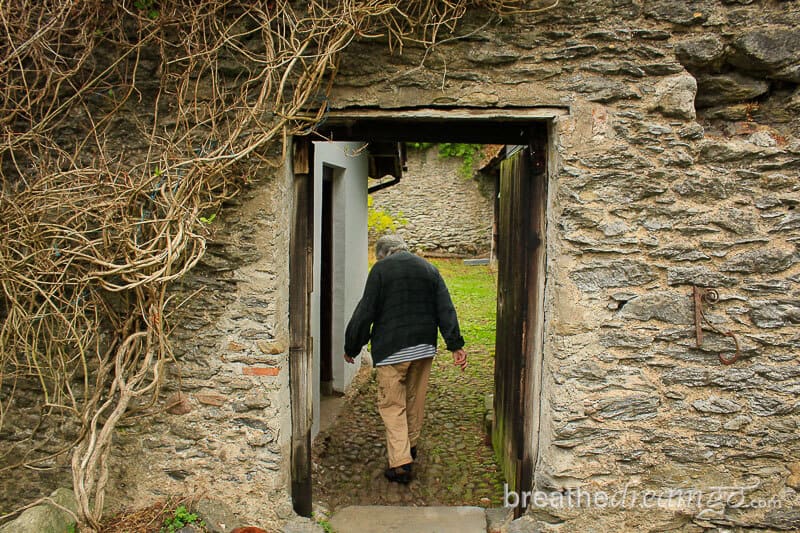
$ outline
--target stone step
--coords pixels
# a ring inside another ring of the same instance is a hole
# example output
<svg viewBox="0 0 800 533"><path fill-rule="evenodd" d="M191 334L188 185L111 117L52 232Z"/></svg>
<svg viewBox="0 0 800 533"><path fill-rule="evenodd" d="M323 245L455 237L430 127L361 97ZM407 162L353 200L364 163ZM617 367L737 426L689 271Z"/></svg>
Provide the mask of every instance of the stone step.
<svg viewBox="0 0 800 533"><path fill-rule="evenodd" d="M487 529L485 510L479 507L462 506L458 507L413 507L391 506L349 506L338 511L330 518L330 524L336 533L446 533L486 533Z"/></svg>

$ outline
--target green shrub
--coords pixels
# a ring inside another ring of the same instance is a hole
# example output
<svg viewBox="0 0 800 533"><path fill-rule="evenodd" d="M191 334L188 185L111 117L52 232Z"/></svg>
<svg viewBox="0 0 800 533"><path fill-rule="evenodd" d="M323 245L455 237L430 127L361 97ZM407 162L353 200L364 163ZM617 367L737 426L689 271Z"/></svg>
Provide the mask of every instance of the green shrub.
<svg viewBox="0 0 800 533"><path fill-rule="evenodd" d="M404 217L401 211L395 216L383 209L373 208L373 198L368 195L368 228L370 235L376 236L380 236L388 232L393 232L408 223Z"/></svg>
<svg viewBox="0 0 800 533"><path fill-rule="evenodd" d="M184 505L180 505L175 510L173 516L169 517L165 519L161 528L161 533L173 533L190 524L196 524L204 528L205 523L199 519L198 515L190 512Z"/></svg>

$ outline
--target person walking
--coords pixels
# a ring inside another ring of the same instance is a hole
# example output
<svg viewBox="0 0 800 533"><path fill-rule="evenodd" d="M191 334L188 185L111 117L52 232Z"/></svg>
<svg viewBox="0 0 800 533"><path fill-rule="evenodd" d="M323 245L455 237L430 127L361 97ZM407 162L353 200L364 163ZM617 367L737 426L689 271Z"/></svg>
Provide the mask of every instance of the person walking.
<svg viewBox="0 0 800 533"><path fill-rule="evenodd" d="M406 484L412 479L412 465L417 453L417 445L422 427L425 399L432 362L436 352L437 330L441 332L447 348L453 354L454 364L464 370L468 363L456 312L446 285L435 266L424 259L409 252L404 240L399 235L386 235L377 240L375 249L377 261L369 272L363 295L353 313L345 332L345 360L352 364L364 345L371 341L372 364L376 367L378 390L378 409L386 429L388 465L384 475L391 481Z"/></svg>

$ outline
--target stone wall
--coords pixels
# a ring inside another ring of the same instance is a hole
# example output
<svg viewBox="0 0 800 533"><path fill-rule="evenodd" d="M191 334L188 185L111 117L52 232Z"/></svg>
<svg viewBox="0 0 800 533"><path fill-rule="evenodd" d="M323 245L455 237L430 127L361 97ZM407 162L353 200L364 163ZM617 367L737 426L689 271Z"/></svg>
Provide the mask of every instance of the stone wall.
<svg viewBox="0 0 800 533"><path fill-rule="evenodd" d="M172 285L171 345L176 361L169 366L158 403L147 412L158 411L158 416L137 416L119 425L114 438L106 503L108 511L147 505L167 496L202 496L242 523L257 523L272 529L294 516L289 494L290 416L288 381L288 267L290 218L292 206L291 178L285 169L265 165L251 174L243 192L225 204L208 227L207 252L191 274ZM0 436L0 453L37 428L36 440L45 452L60 450L73 439L78 427L73 420L47 419L45 425L38 427L40 406L31 398L37 389L19 391L7 413L10 421ZM135 99L126 103L106 141L131 166L145 162L150 147L142 144L146 136L136 135L145 109L152 109L160 80L155 76L140 81L143 103ZM50 493L54 488L72 484L68 453L41 464L51 470L32 471L3 484L0 499L3 509L9 510ZM158 64L158 50L142 49L142 64ZM65 147L81 136L72 129L59 133ZM166 106L157 121L161 128L175 123ZM272 161L280 157L280 145L257 154ZM234 79L236 70L224 73Z"/></svg>
<svg viewBox="0 0 800 533"><path fill-rule="evenodd" d="M493 219L493 180L485 176L481 181L475 178L465 178L461 173L462 162L461 158L439 157L437 146L421 150L410 149L408 153L407 170L398 184L372 194L373 207L403 218L408 222L398 230L412 249L425 253L441 253L465 255L483 254L490 251Z"/></svg>
<svg viewBox="0 0 800 533"><path fill-rule="evenodd" d="M439 46L426 57L412 48L391 57L369 42L358 43L341 66L333 106L369 106L388 109L430 105L480 107L567 106L570 114L553 122L553 166L549 187L544 383L535 488L545 491L646 492L664 495L659 508L549 508L527 518L538 530L605 531L695 531L731 527L789 530L800 528L798 501L800 461L800 369L797 363L800 314L800 221L796 209L800 198L799 39L800 7L796 1L565 0L546 14L515 14L500 22L475 16L457 31L466 37ZM703 346L696 347L691 285L719 288L720 301L706 310L707 319L720 331L736 333L743 357L731 366L722 366L717 355L733 353L733 340L707 330ZM747 501L773 502L772 507L754 508L708 500L719 486L740 487ZM668 496L671 489L706 491L700 505Z"/></svg>
<svg viewBox="0 0 800 533"><path fill-rule="evenodd" d="M3 466L8 468L11 473L0 486L0 509L5 513L47 496L57 488L71 486L72 481L69 458L64 452L74 440L79 428L74 417L53 413L43 419L43 410L40 403L41 388L35 379L18 379L13 395L7 390L0 391L0 399L4 404L3 428L0 432L0 454ZM39 469L12 467L27 460L45 458L38 463Z"/></svg>
<svg viewBox="0 0 800 533"><path fill-rule="evenodd" d="M169 365L158 402L145 412L158 412L157 416L136 416L119 425L114 436L106 503L108 512L148 505L167 496L202 496L241 523L258 524L273 531L294 515L289 494L290 420L288 362L289 233L292 204L291 178L286 169L258 161L279 161L282 146L260 148L243 162L253 169L242 192L224 205L208 227L206 254L190 274L171 286L171 347L176 360ZM175 102L169 97L159 98L163 86L160 50L143 47L137 51L136 97L123 103L103 143L131 169L143 164L159 147L144 144L149 137L138 134L142 129L171 130L175 127ZM1 467L12 462L5 452L16 442L33 434L43 453L68 450L78 428L74 420L47 419L45 425L38 427L40 406L32 397L37 391L35 384L15 395L13 405L6 404L6 390L0 392L8 422L0 436ZM50 493L55 487L72 485L68 453L38 465L52 470L17 470L5 478L0 491L0 506L5 512ZM216 107L214 84L237 84L253 65L233 62L198 79L198 103ZM54 133L64 150L85 142L83 128L92 122L80 110L66 128ZM90 68L100 72L116 59L114 46L99 46ZM215 139L193 138L198 154ZM93 94L86 105L107 105ZM238 20L236 24L255 25L254 19Z"/></svg>
<svg viewBox="0 0 800 533"><path fill-rule="evenodd" d="M529 517L541 530L672 531L749 527L785 530L799 529L800 451L799 285L800 121L800 7L795 0L563 0L551 12L513 14L500 21L476 13L428 55L411 45L391 56L380 41L356 41L342 62L330 107L367 106L396 110L421 106L509 108L516 106L559 106L570 112L552 123L553 168L549 184L544 369L536 489L558 491L579 488L592 491L701 489L724 486L746 487L747 499L780 501L781 507L751 509L716 503L710 510L667 499L670 506L656 509L552 509ZM173 368L161 406L181 387L186 397L155 420L119 429L109 504L137 505L171 492L201 491L225 501L243 519L271 527L292 515L288 492L289 440L287 313L290 198L288 176L264 172L246 194L219 215L204 263L181 283L181 295L203 290L183 308L173 340L181 368ZM744 357L730 367L721 365L716 354L733 349L729 338L708 332L703 347L695 347L691 284L719 288L721 300L706 312L717 329L736 332ZM123 139L127 154L136 154L132 139ZM136 131L121 122L118 132Z"/></svg>
<svg viewBox="0 0 800 533"><path fill-rule="evenodd" d="M291 433L288 382L288 254L291 200L290 178L284 173L259 175L242 197L225 207L215 224L206 256L194 274L181 281L175 298L201 291L179 310L178 327L172 335L177 361L166 384L162 406L171 408L148 423L131 425L119 431L114 461L110 508L150 503L154 497L171 494L198 494L224 502L241 522L275 527L293 515L288 489L290 478L288 459Z"/></svg>

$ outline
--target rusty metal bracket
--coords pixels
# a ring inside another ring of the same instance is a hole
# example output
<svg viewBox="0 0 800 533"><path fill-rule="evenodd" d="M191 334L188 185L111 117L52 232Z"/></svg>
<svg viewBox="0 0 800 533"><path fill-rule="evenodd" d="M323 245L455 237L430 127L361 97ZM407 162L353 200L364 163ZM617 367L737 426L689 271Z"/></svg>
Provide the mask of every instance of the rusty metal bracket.
<svg viewBox="0 0 800 533"><path fill-rule="evenodd" d="M693 286L693 295L695 315L696 347L700 348L703 342L703 332L702 325L704 321L711 330L721 335L732 338L736 347L735 355L726 358L721 352L718 356L721 363L725 365L729 365L737 361L741 356L738 340L733 332L723 332L709 322L704 313L703 304L711 305L719 301L719 294L715 289Z"/></svg>

